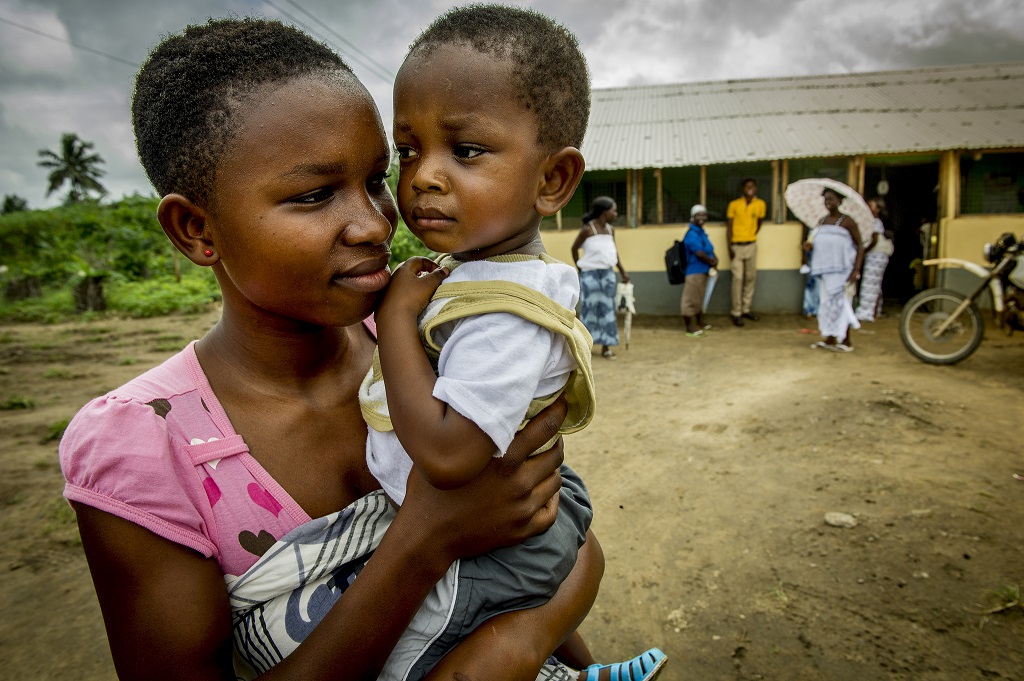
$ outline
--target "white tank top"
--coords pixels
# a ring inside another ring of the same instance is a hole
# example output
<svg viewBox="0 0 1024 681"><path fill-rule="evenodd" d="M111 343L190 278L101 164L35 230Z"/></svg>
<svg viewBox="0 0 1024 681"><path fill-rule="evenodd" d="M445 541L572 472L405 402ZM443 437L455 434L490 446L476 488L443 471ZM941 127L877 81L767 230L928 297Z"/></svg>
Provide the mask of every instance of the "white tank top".
<svg viewBox="0 0 1024 681"><path fill-rule="evenodd" d="M576 263L580 270L601 270L614 268L618 261L616 245L611 234L598 234L594 233L582 243L583 255ZM595 231L593 225L591 225L591 232Z"/></svg>

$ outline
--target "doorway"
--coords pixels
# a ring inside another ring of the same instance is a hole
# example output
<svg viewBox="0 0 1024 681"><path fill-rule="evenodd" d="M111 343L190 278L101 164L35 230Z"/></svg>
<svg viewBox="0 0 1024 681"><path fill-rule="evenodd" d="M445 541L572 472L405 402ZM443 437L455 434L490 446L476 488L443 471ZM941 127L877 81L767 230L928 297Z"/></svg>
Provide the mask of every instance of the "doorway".
<svg viewBox="0 0 1024 681"><path fill-rule="evenodd" d="M894 250L883 279L883 294L886 301L901 306L920 289L928 285L922 278L923 268L914 266L914 261L930 257L931 242L935 241L938 210L939 161L936 155L932 157L895 158L878 157L866 159L864 193L866 200L879 196L885 200L886 214L882 216L887 230L893 231Z"/></svg>

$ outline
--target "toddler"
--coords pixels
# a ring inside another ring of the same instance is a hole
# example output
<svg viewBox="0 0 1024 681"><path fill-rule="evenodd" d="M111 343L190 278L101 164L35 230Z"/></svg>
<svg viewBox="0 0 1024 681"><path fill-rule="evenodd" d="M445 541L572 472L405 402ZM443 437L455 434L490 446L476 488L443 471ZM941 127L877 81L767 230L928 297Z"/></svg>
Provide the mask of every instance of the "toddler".
<svg viewBox="0 0 1024 681"><path fill-rule="evenodd" d="M582 177L584 162L580 149L590 113L589 74L575 39L565 28L535 12L511 7L478 5L451 10L433 23L413 44L397 76L394 94L394 139L400 163L398 207L410 230L432 251L448 254L437 262L415 258L397 269L376 316L379 332L378 356L359 393L369 427L367 464L393 502L401 504L412 465L436 488L459 487L476 477L493 457L501 457L522 422L565 393L570 410L561 432L579 431L592 419L595 398L590 358L592 339L573 312L580 294L576 270L546 255L538 230L542 217L553 215L568 202ZM517 546L460 562L453 585L456 617L415 668L424 671L451 646L488 618L505 611L537 606L551 597L572 567L589 528L593 510L581 480L565 466L557 521L550 530ZM621 667L634 679L649 678L662 664L665 656L655 648ZM567 663L588 667L592 659L581 638L574 634L557 653ZM592 666L595 679L602 667Z"/></svg>

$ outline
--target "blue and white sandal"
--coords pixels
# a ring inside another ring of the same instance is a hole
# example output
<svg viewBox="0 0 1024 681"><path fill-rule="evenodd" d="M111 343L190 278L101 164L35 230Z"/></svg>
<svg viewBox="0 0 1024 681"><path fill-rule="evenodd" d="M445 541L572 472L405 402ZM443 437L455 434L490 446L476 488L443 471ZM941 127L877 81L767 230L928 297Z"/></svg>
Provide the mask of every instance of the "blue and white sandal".
<svg viewBox="0 0 1024 681"><path fill-rule="evenodd" d="M600 672L606 669L609 671L609 681L652 681L667 661L667 657L659 648L652 648L629 661L602 665L598 664L590 665L586 670L587 674L586 681L600 681Z"/></svg>

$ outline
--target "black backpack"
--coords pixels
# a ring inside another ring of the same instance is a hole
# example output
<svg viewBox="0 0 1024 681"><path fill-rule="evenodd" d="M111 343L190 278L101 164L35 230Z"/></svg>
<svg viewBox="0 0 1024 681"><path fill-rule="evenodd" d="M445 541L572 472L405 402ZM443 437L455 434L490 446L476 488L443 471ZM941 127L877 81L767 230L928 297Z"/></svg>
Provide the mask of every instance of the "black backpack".
<svg viewBox="0 0 1024 681"><path fill-rule="evenodd" d="M682 241L674 241L673 245L665 252L665 263L667 276L670 284L676 285L685 283L686 265L685 247Z"/></svg>

